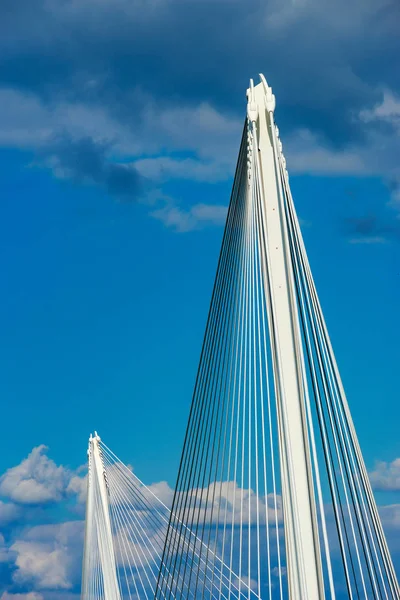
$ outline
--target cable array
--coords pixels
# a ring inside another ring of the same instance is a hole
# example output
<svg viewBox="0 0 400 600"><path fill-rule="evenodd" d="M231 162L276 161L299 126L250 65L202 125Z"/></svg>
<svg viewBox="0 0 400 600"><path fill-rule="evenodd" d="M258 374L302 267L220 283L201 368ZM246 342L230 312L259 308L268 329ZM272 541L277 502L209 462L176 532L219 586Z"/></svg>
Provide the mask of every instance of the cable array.
<svg viewBox="0 0 400 600"><path fill-rule="evenodd" d="M359 444L312 275L294 206L284 157L280 150L279 158L280 174L285 194L285 204L290 244L289 250L294 273L294 278L301 325L304 362L303 366L309 429L312 436L317 432L316 447L313 453L314 470L317 469L320 488L317 493L321 498L320 514L325 518L323 514L328 506L331 513L330 533L331 545L336 548L336 560L341 562L341 569L335 568L335 580L337 588L344 589L348 598L383 599L400 599L399 587ZM329 545L325 542L325 553L329 554Z"/></svg>
<svg viewBox="0 0 400 600"><path fill-rule="evenodd" d="M216 555L230 571L237 573L242 594L266 599L305 598L306 573L289 540L286 526L290 515L293 531L299 537L301 516L292 511L293 489L283 493L283 469L290 473L293 455L281 450L288 444L282 390L278 323L272 294L271 253L267 240L265 183L257 129L257 107L249 101L251 118L246 119L217 270L162 560L155 596L156 600L182 600L188 597L204 600L223 596L221 583L215 568ZM322 579L319 597L376 600L400 600L398 584L315 287L294 206L278 131L273 122L273 106L268 115L278 198L280 203L286 270L292 310L292 320L306 441L310 505L313 513L317 569ZM300 575L297 596L293 595L292 565L297 561ZM207 583L200 565L213 572L211 588ZM193 544L186 544L189 530L194 536ZM227 596L233 595L229 580Z"/></svg>
<svg viewBox="0 0 400 600"><path fill-rule="evenodd" d="M171 509L137 478L97 436L90 439L88 490L82 600L193 600L343 600L400 600L398 583L315 286L291 194L285 160L274 119L275 99L264 78L256 91L252 81L234 181L173 500Z"/></svg>
<svg viewBox="0 0 400 600"><path fill-rule="evenodd" d="M159 571L167 527L170 516L170 510L166 504L159 499L151 488L146 486L113 452L97 435L90 439L84 569L82 581L82 598L89 600L107 600L111 596L119 600L123 598L149 600L153 598ZM205 581L206 589L211 590L215 581L219 581L222 599L228 600L228 586L233 596L239 598L241 594L238 576L224 565L218 556L214 556L214 570L210 569L203 557L195 550L194 559ZM192 532L187 531L186 546L191 549L195 540ZM196 540L205 553L212 553L201 540ZM97 450L101 476L96 468L94 455ZM103 491L107 497L106 507L102 502ZM110 562L114 568L114 573L109 573ZM214 591L212 597L216 600L218 594ZM111 582L114 575L115 583L114 589ZM107 520L110 524L107 532ZM105 544L109 545L104 552Z"/></svg>
<svg viewBox="0 0 400 600"><path fill-rule="evenodd" d="M283 517L279 465L278 433L273 369L264 285L264 274L261 209L258 182L254 174L256 167L253 133L245 122L237 168L217 272L175 494L156 594L156 598L185 598L189 589L194 598L210 599L212 591L206 589L204 579L193 556L197 551L214 573L214 556L219 555L221 559L249 588L244 592L247 597L286 598L286 556L282 522ZM214 555L196 542L190 547L184 546L188 529L212 551ZM214 586L221 599L220 583L215 573ZM228 587L228 597L233 592Z"/></svg>
<svg viewBox="0 0 400 600"><path fill-rule="evenodd" d="M108 575L104 569L110 563L109 555L100 553L101 542L108 539L111 543L112 561L115 565L116 585L115 595L120 598L150 600L154 594L169 516L169 510L143 482L97 437L91 439L90 444L97 444L101 467L100 478L93 462L93 451L89 445L88 496L85 543L85 554L89 558L85 561L82 583L82 597L86 600L109 600L104 586ZM104 507L102 503L102 491L105 492L107 503L106 510L109 520L109 533L104 522Z"/></svg>

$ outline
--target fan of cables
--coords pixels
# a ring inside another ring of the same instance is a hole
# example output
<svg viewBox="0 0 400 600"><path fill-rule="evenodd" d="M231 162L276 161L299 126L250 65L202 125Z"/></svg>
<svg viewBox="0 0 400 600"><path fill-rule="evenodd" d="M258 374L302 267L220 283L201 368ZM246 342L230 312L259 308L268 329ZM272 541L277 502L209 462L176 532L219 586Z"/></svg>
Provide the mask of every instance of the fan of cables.
<svg viewBox="0 0 400 600"><path fill-rule="evenodd" d="M304 591L293 595L290 567L298 563L301 583L307 580L301 560L292 543L297 534L289 540L286 527L294 498L293 491L283 493L283 471L291 472L293 455L281 451L286 446L295 447L283 424L285 386L282 382L278 328L271 291L271 253L266 238L265 193L256 122L246 120L207 323L156 593L156 600L184 600L189 593L195 598L209 600L217 591L218 599L222 597L214 567L216 556L247 585L246 595L269 599L306 598ZM276 182L281 204L281 226L284 234L288 284L292 294L292 327L295 337L298 375L307 453L309 502L312 507L317 569L321 580L319 597L376 600L398 600L400 595L395 573L313 280L292 198L281 144L271 114L268 135L274 150ZM293 530L298 531L303 515L294 516ZM205 575L211 570L214 585L209 588ZM186 543L189 531L193 536L191 544Z"/></svg>
<svg viewBox="0 0 400 600"><path fill-rule="evenodd" d="M88 600L120 600L124 598L150 600L154 596L171 509L155 494L164 491L168 502L169 489L167 485L146 486L112 451L96 434L89 442L88 498L86 520L85 553L82 586L83 597ZM205 588L215 600L221 595L224 600L228 600L228 589L232 597L238 598L248 591L246 582L240 583L239 577L227 568L213 551L200 542L203 553L195 551L192 564L187 565L188 571L196 565L205 582ZM185 547L191 548L196 542L193 533L186 529ZM213 558L213 568L206 562L206 554Z"/></svg>

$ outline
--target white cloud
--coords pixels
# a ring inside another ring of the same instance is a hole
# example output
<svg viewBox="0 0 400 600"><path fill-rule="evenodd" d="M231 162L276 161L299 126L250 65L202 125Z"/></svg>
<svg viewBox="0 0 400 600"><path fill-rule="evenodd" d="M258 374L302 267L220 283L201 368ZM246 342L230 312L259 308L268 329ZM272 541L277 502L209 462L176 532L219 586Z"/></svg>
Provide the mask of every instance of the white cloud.
<svg viewBox="0 0 400 600"><path fill-rule="evenodd" d="M253 490L243 489L234 481L224 481L210 484L207 488L192 490L192 498L197 497L196 505L204 517L204 503L206 498L213 498L214 505L208 504L206 521L210 520L212 511L214 521L218 513L218 506L221 506L221 518L225 519L225 506L227 511L227 520L236 524L240 524L240 517L237 508L243 504L243 524L255 523L258 515L259 522L264 524L267 518L270 522L275 522L275 514L281 522L283 517L282 506L282 500L280 495L276 495L276 514L274 496L271 492L266 498L261 495L257 496ZM172 504L174 490L164 481L151 484L147 489L169 508ZM131 493L128 487L125 494L129 497ZM192 515L184 517L188 521L192 519ZM125 482L120 482L121 487L125 488ZM148 491L144 489L144 493L148 498ZM132 497L132 505L135 505L135 499Z"/></svg>
<svg viewBox="0 0 400 600"><path fill-rule="evenodd" d="M133 124L129 122L122 123L109 114L106 109L79 103L60 102L51 104L46 104L32 93L25 93L9 88L2 87L0 91L0 104L2 108L0 116L0 146L34 149L39 148L57 135L66 134L73 139L88 137L99 143L109 142L115 158L160 153L165 149L169 152L186 150L195 152L203 159L208 159L210 164L190 160L186 162L175 161L164 156L157 156L151 159L145 159L140 163L144 172L158 176L163 169L171 170L173 174L180 176L189 168L197 178L204 179L210 173L219 172L218 177L222 177L222 168L225 167L225 177L230 176L226 169L231 166L236 154L237 139L242 125L235 118L224 115L208 104L203 103L193 106L170 107L161 105L148 95L141 92L133 92L132 103L138 106L138 120Z"/></svg>
<svg viewBox="0 0 400 600"><path fill-rule="evenodd" d="M384 237L380 236L367 236L363 237L357 237L348 239L349 243L357 245L358 244L383 244L387 242L387 241Z"/></svg>
<svg viewBox="0 0 400 600"><path fill-rule="evenodd" d="M391 200L394 208L400 209L400 166L398 160L400 153L400 100L389 91L385 91L381 102L374 109L363 110L353 118L362 128L364 136L363 140L347 144L345 148L337 149L327 146L325 142L308 129L295 130L292 135L283 140L285 155L287 159L289 174L298 174L307 173L313 175L337 176L382 177L391 184ZM367 243L380 243L380 239L370 239ZM385 128L378 127L384 123Z"/></svg>
<svg viewBox="0 0 400 600"><path fill-rule="evenodd" d="M25 532L24 536L13 543L10 549L16 553L15 567L17 567L13 575L13 579L18 585L33 584L37 590L48 589L70 589L79 581L83 540L83 532L84 526L83 521L73 521L55 525L46 525L34 527Z"/></svg>
<svg viewBox="0 0 400 600"><path fill-rule="evenodd" d="M395 491L400 490L400 458L397 458L391 462L386 462L380 461L376 463L375 468L369 475L372 486L377 490Z"/></svg>
<svg viewBox="0 0 400 600"><path fill-rule="evenodd" d="M21 584L33 581L36 586L40 589L53 589L55 588L68 589L72 587L72 583L68 580L66 564L68 558L64 549L60 548L49 550L42 545L34 542L16 541L11 548L17 555L15 563L17 570L13 576L14 581Z"/></svg>
<svg viewBox="0 0 400 600"><path fill-rule="evenodd" d="M211 162L200 159L187 158L183 159L176 159L166 156L157 156L159 157L140 159L134 162L133 165L142 175L153 180L164 181L171 179L177 179L212 182L224 180L231 174L231 169L229 164L227 165L215 160Z"/></svg>
<svg viewBox="0 0 400 600"><path fill-rule="evenodd" d="M271 492L267 497L261 495L257 496L253 490L242 488L235 481L224 481L210 484L208 488L192 490L191 495L196 498L196 507L186 512L184 520L196 522L198 517L200 521L216 523L218 514L222 523L226 516L227 522L237 525L241 523L245 525L256 523L257 519L262 524L267 521L275 524L276 516L281 523L283 515L282 499L280 495L276 495L276 511L274 496ZM209 498L206 507L205 498ZM209 502L212 497L213 503Z"/></svg>
<svg viewBox="0 0 400 600"><path fill-rule="evenodd" d="M187 210L171 204L168 204L162 208L152 211L150 215L161 222L166 226L178 232L186 232L201 228L210 225L222 225L225 221L227 211L227 207L222 205L214 205L196 204Z"/></svg>
<svg viewBox="0 0 400 600"><path fill-rule="evenodd" d="M12 552L6 544L4 536L0 533L0 563L12 563L15 559L15 553Z"/></svg>
<svg viewBox="0 0 400 600"><path fill-rule="evenodd" d="M0 104L3 108L0 118L0 145L42 150L57 136L66 135L75 141L85 137L108 147L106 161L127 161L153 185L174 179L208 182L224 181L232 178L239 145L242 122L236 115L224 114L209 103L165 105L141 90L132 90L132 103L137 118L125 121L111 112L110 105L102 107L64 101L47 104L33 94L26 94L6 87L0 90ZM364 134L362 142L349 143L343 148L330 147L324 139L306 128L297 129L283 138L289 173L331 176L349 175L362 176L382 176L392 183L392 199L395 207L400 206L400 169L397 158L400 154L400 100L389 88L381 92L381 100L375 107L363 109L353 116L354 121ZM175 231L190 231L197 228L224 222L223 207L216 208L221 212L207 217L203 208L180 207L174 200L164 205L160 201L151 215ZM392 131L376 127L381 123L392 125ZM62 169L52 168L55 176L66 175ZM174 156L182 152L190 155L183 158Z"/></svg>
<svg viewBox="0 0 400 600"><path fill-rule="evenodd" d="M400 97L398 97L389 89L385 89L383 92L383 99L371 109L365 109L360 112L360 118L367 123L378 120L383 120L388 121L393 124L400 127Z"/></svg>
<svg viewBox="0 0 400 600"><path fill-rule="evenodd" d="M177 106L169 108L164 108L156 105L145 108L144 115L146 123L153 130L155 135L160 136L163 144L168 144L169 148L192 150L196 152L200 157L213 158L221 164L231 164L236 157L240 135L243 124L243 120L218 111L208 103L202 103L194 106Z"/></svg>
<svg viewBox="0 0 400 600"><path fill-rule="evenodd" d="M87 475L83 477L78 475L73 475L70 480L66 489L67 494L75 494L77 498L78 503L82 504L86 502L87 486Z"/></svg>
<svg viewBox="0 0 400 600"><path fill-rule="evenodd" d="M163 503L168 507L171 508L174 492L174 490L170 487L166 481L162 481L160 482L154 483L149 486L148 487L151 492Z"/></svg>
<svg viewBox="0 0 400 600"><path fill-rule="evenodd" d="M21 586L21 589L35 589L31 594L14 594L6 592L0 600L42 600L41 591L48 597L47 590L65 591L74 590L80 579L84 521L70 521L61 524L36 526L24 531L8 549L0 535L0 560L12 562L15 569L12 576L15 586ZM274 498L272 494L267 497L257 496L253 490L241 489L233 480L211 484L208 488L194 490L193 494L197 497L198 505L194 514L186 515L186 519L196 518L205 519L205 523L215 523L219 505L221 509L221 523L225 516L225 506L228 523L240 524L239 507L243 508L243 525L255 523L258 515L260 524L265 524L266 519L271 522L275 522L275 515L282 524L282 503L280 495L276 497L277 511L276 516ZM378 463L371 475L371 482L380 489L399 489L400 458L388 463ZM400 528L400 505L394 504L379 508L385 529L392 534ZM149 489L169 507L172 501L173 489L164 481L152 483ZM68 484L65 489L84 499L85 478L76 473L68 478ZM155 558L156 554L147 546L131 542L132 550L145 551L148 558ZM212 519L210 505L206 513L199 499L207 497L214 499ZM53 463L47 471L46 482L53 475L58 482L58 467ZM255 591L256 582L245 576L241 578ZM40 446L36 449L39 457L44 456L45 446ZM119 565L125 564L126 558L118 554ZM149 532L150 538L156 532ZM232 509L236 506L235 515Z"/></svg>
<svg viewBox="0 0 400 600"><path fill-rule="evenodd" d="M57 501L61 500L65 492L70 476L69 472L62 466L57 466L53 460L49 459L46 454L47 450L46 446L42 445L33 449L29 456L17 466L7 470L0 480L0 494L18 503L25 504L38 504Z"/></svg>
<svg viewBox="0 0 400 600"><path fill-rule="evenodd" d="M352 150L336 150L327 147L309 130L302 129L294 132L287 140L283 140L284 144L284 150L288 163L289 173L331 175L366 175L366 167L359 153L356 149Z"/></svg>
<svg viewBox="0 0 400 600"><path fill-rule="evenodd" d="M10 593L6 591L1 595L0 600L43 600L43 595L37 592L19 593Z"/></svg>
<svg viewBox="0 0 400 600"><path fill-rule="evenodd" d="M385 531L392 557L394 560L399 557L400 549L400 504L393 504L389 505L381 506L378 507L382 523Z"/></svg>
<svg viewBox="0 0 400 600"><path fill-rule="evenodd" d="M20 513L20 508L13 503L9 502L6 503L0 500L0 525L4 526L5 525L14 521L19 517Z"/></svg>
<svg viewBox="0 0 400 600"><path fill-rule="evenodd" d="M9 88L0 88L0 104L2 108L0 115L0 146L16 147L28 149L36 149L41 147L50 139L56 135L66 133L74 139L88 136L97 141L117 141L121 148L125 148L133 154L138 151L137 141L123 127L112 119L101 109L80 104L62 103L50 105L46 104L33 94L28 94Z"/></svg>
<svg viewBox="0 0 400 600"><path fill-rule="evenodd" d="M20 516L22 508L18 505L39 505L62 501L68 497L75 496L78 503L84 503L86 492L86 477L80 475L82 468L72 471L62 465L58 465L47 456L48 447L41 445L32 450L28 457L18 465L7 470L0 478L0 495L12 502L6 502L0 501L0 524L5 524L16 520Z"/></svg>
<svg viewBox="0 0 400 600"><path fill-rule="evenodd" d="M394 54L398 39L397 4L391 0L361 0L351 3L342 0L337 4L312 0L271 0L265 3L241 3L237 0L216 2L212 15L202 0L186 3L174 0L70 0L66 2L41 0L27 3L27 10L9 9L0 24L0 41L5 73L13 73L13 81L29 94L9 89L0 90L0 144L33 149L61 131L74 138L85 136L112 143L112 160L135 160L138 168L151 179L180 178L198 181L214 181L232 178L245 109L244 93L241 112L237 107L247 82L248 66L254 63L254 56L266 56L270 47L276 48L268 63L268 75L291 122L295 119L301 129L285 139L290 169L292 173L377 175L399 182L398 160L399 148L393 135L370 130L378 121L398 123L399 100L394 91L397 81ZM155 214L162 221L178 230L194 229L194 220L178 207ZM324 131L326 137L344 142L347 149L337 150L311 132ZM367 136L360 144L347 145L353 135L351 116L354 112L356 124L354 131ZM191 158L177 159L173 153L186 151ZM383 98L374 108L370 106L380 92ZM400 192L394 190L393 200L400 203ZM226 107L233 107L236 112L229 114ZM227 36L225 24L232 24Z"/></svg>
<svg viewBox="0 0 400 600"><path fill-rule="evenodd" d="M224 205L217 205L201 204L202 203L192 206L191 213L195 219L199 222L204 222L204 221L220 225L225 223L227 212L228 207Z"/></svg>
<svg viewBox="0 0 400 600"><path fill-rule="evenodd" d="M389 529L400 529L400 504L391 504L393 505L380 506L379 509L383 525Z"/></svg>

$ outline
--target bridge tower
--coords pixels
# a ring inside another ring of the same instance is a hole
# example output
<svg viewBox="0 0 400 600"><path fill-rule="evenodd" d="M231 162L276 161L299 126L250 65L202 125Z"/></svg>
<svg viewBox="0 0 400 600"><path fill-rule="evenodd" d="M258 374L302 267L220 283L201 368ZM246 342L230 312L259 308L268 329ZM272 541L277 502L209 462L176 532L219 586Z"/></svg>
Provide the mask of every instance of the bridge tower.
<svg viewBox="0 0 400 600"><path fill-rule="evenodd" d="M99 597L105 600L121 600L120 590L118 585L116 561L113 536L111 526L109 500L109 487L106 469L104 464L100 447L100 438L96 431L94 436L90 435L88 449L88 479L85 528L82 587L81 595L83 600ZM93 575L93 570L97 570L96 576Z"/></svg>
<svg viewBox="0 0 400 600"><path fill-rule="evenodd" d="M285 215L285 202L280 163L280 145L277 128L274 122L275 98L263 76L261 81L255 88L252 81L247 93L250 151L254 157L254 172L250 173L250 186L256 185L252 179L258 172L261 201L261 227L263 232L265 288L264 292L274 324L271 328L271 349L274 354L273 360L277 367L276 382L276 398L280 437L279 449L289 589L290 600L324 598L324 592L310 454L307 431L306 414L302 376L303 351L300 343L301 335L300 326L295 298L296 294Z"/></svg>
<svg viewBox="0 0 400 600"><path fill-rule="evenodd" d="M264 599L315 600L343 598L400 600L399 586L365 466L309 264L289 184L286 162L275 119L275 97L262 74L260 83L247 89L247 112L196 381L156 592L155 600L212 599L194 556L196 551L202 556L204 548L187 548L187 530L217 553L225 566L238 574L240 587L245 583L255 595ZM206 553L205 561L215 560Z"/></svg>
<svg viewBox="0 0 400 600"><path fill-rule="evenodd" d="M263 75L256 87L251 79L247 95L247 111L230 202L171 511L95 436L89 439L89 465L82 600L152 600L179 600L400 600L399 585L361 451L306 252L290 188L286 162L275 119L275 98Z"/></svg>

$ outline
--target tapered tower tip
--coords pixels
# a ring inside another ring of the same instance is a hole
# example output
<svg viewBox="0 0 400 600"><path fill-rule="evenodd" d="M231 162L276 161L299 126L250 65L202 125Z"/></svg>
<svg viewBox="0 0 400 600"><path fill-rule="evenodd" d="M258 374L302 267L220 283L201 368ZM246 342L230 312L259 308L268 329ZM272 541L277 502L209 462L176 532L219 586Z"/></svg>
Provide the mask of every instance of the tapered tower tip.
<svg viewBox="0 0 400 600"><path fill-rule="evenodd" d="M262 73L259 74L260 80L266 87L268 87L268 84L265 77Z"/></svg>

